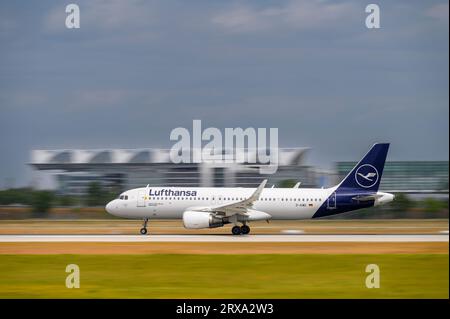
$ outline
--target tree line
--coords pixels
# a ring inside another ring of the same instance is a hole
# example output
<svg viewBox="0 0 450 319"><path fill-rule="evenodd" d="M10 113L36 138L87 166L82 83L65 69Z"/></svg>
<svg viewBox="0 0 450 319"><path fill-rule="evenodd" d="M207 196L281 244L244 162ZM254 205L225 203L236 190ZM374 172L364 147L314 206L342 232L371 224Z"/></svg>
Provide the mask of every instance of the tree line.
<svg viewBox="0 0 450 319"><path fill-rule="evenodd" d="M108 202L116 197L119 191L116 192L109 189L104 189L99 182L92 182L88 187L86 194L81 196L65 195L58 194L58 192L47 190L35 190L31 188L20 188L0 190L0 205L23 205L30 206L34 212L47 212L53 207L86 207L105 206Z"/></svg>

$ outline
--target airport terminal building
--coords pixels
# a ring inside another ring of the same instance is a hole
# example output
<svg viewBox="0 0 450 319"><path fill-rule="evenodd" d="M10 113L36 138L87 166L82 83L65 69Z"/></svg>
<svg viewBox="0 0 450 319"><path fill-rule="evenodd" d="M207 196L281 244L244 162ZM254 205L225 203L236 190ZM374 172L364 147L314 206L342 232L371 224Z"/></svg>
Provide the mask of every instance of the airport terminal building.
<svg viewBox="0 0 450 319"><path fill-rule="evenodd" d="M335 180L332 172L317 169L305 164L305 156L308 152L309 148L286 148L278 150L278 168L274 174L262 174L260 169L267 165L255 160L250 163L227 163L204 160L199 163L183 164L174 164L170 157L170 149L114 149L92 150L32 150L30 164L36 171L50 173L56 180L56 189L60 194L69 195L81 195L85 194L89 185L93 182L101 183L102 188L117 192L137 187L152 186L180 186L203 187L256 187L265 178L269 179L269 185L278 186L282 181L291 180L301 183L301 187L313 187L330 186ZM251 158L257 158L256 154L245 154Z"/></svg>

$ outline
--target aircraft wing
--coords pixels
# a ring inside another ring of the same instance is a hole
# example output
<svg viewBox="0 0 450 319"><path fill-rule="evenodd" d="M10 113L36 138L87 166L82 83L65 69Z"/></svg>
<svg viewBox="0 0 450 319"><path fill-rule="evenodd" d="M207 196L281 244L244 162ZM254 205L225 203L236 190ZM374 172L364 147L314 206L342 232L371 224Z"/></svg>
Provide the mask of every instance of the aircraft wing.
<svg viewBox="0 0 450 319"><path fill-rule="evenodd" d="M244 200L231 203L224 205L208 207L201 210L203 211L207 211L225 214L227 216L238 214L246 214L256 200L258 200L268 180L263 180L261 184L260 184L252 195Z"/></svg>

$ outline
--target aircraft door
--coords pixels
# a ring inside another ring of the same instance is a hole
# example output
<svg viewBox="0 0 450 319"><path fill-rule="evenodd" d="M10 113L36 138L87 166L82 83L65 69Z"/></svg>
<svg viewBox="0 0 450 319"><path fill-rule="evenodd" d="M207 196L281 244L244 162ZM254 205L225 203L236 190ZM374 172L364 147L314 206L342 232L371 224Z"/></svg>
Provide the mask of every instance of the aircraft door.
<svg viewBox="0 0 450 319"><path fill-rule="evenodd" d="M146 205L146 191L140 191L138 192L137 201L137 207L145 207Z"/></svg>
<svg viewBox="0 0 450 319"><path fill-rule="evenodd" d="M330 209L336 209L336 192L332 192L334 193L328 198L327 204L327 208Z"/></svg>

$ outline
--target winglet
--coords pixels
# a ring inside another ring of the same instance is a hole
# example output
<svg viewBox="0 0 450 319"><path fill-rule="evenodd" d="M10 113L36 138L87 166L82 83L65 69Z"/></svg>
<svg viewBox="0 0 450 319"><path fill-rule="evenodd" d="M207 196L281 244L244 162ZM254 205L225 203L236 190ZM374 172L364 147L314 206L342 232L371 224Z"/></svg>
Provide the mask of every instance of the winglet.
<svg viewBox="0 0 450 319"><path fill-rule="evenodd" d="M301 185L301 182L298 182L292 187L296 189L300 187L299 186Z"/></svg>

